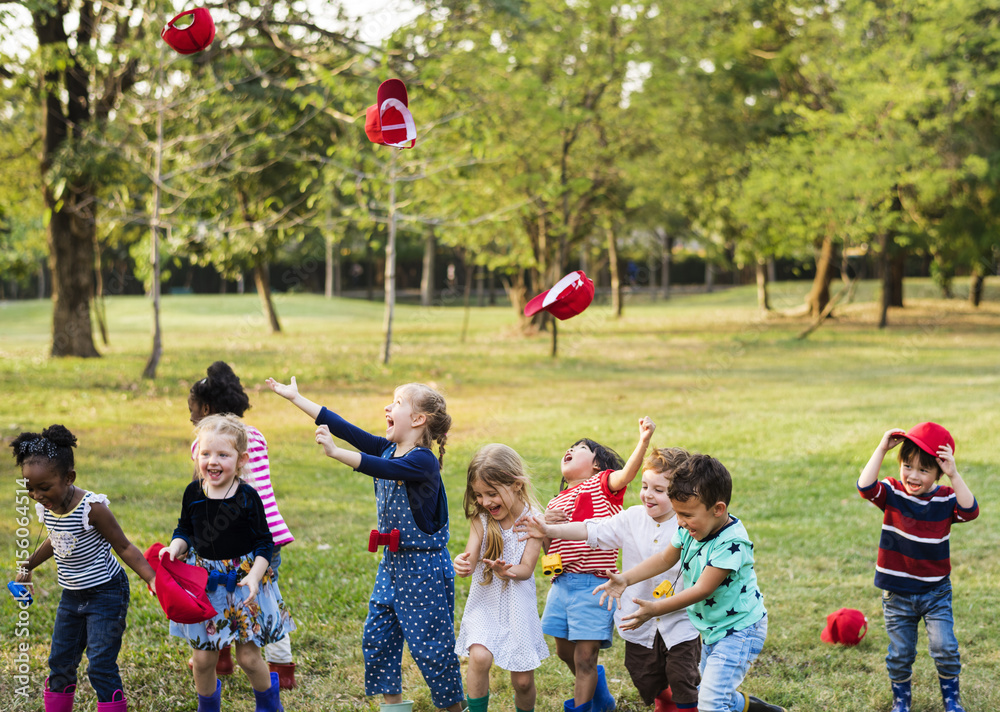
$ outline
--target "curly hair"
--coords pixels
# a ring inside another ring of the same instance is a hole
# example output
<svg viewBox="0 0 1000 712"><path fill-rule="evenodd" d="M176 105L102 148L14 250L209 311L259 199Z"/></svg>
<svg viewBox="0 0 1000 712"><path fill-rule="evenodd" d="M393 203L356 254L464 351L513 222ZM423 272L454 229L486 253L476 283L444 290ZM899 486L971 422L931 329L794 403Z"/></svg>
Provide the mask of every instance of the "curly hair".
<svg viewBox="0 0 1000 712"><path fill-rule="evenodd" d="M207 368L207 377L200 380L191 386L189 400L198 404L207 405L211 414L224 413L231 413L239 417L243 416L245 412L251 408L248 396L239 378L225 361L216 361Z"/></svg>
<svg viewBox="0 0 1000 712"><path fill-rule="evenodd" d="M650 470L660 473L672 473L690 457L690 453L683 448L677 447L670 447L668 448L657 448L652 450L644 462L643 467L646 470Z"/></svg>
<svg viewBox="0 0 1000 712"><path fill-rule="evenodd" d="M411 405L415 414L422 414L426 416L426 424L417 444L430 449L434 442L438 443L439 453L439 463L442 467L448 433L453 420L446 410L446 403L442 394L429 386L418 383L409 383L396 388L395 394L406 398Z"/></svg>
<svg viewBox="0 0 1000 712"><path fill-rule="evenodd" d="M74 469L75 465L73 449L77 444L77 439L65 426L58 424L53 424L40 433L28 432L22 432L12 441L11 445L17 466L21 467L31 461L44 459L52 463L60 473L64 476Z"/></svg>

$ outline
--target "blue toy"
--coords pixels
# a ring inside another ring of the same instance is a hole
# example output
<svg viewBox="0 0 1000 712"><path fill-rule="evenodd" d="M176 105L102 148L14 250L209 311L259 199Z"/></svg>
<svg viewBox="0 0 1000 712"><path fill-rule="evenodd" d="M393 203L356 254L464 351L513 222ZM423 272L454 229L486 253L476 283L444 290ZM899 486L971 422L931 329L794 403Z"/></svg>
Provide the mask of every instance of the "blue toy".
<svg viewBox="0 0 1000 712"><path fill-rule="evenodd" d="M24 585L11 580L7 585L8 590L16 600L27 603L27 605L31 605L33 601L32 595L29 589Z"/></svg>

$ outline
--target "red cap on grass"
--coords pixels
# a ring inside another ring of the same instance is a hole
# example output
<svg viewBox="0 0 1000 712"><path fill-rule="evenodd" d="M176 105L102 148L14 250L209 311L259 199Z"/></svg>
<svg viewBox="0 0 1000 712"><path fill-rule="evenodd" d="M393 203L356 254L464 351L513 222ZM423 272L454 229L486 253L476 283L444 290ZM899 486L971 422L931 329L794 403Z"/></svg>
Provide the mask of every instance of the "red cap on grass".
<svg viewBox="0 0 1000 712"><path fill-rule="evenodd" d="M903 437L911 441L924 451L936 458L938 451L942 445L949 444L954 454L955 448L955 442L948 430L938 424L931 422L925 422L917 425L910 429Z"/></svg>
<svg viewBox="0 0 1000 712"><path fill-rule="evenodd" d="M184 624L200 623L216 616L216 611L209 600L206 591L208 573L205 569L166 557L159 559L159 552L165 547L160 543L155 543L143 554L155 572L156 594L160 604L169 620Z"/></svg>
<svg viewBox="0 0 1000 712"><path fill-rule="evenodd" d="M374 143L401 148L411 148L415 145L416 133L414 120L408 108L408 98L405 84L400 79L388 79L380 85L377 92L377 103L367 108L365 130L368 137Z"/></svg>
<svg viewBox="0 0 1000 712"><path fill-rule="evenodd" d="M211 44L214 39L216 32L215 24L207 8L196 8L180 13L168 22L161 32L162 39L178 53L186 55L196 53L205 49ZM174 25L179 19L188 15L192 16L190 25L178 28Z"/></svg>
<svg viewBox="0 0 1000 712"><path fill-rule="evenodd" d="M821 634L821 640L830 643L837 643L849 646L857 645L864 637L867 631L867 619L861 611L854 609L842 608L827 616L827 624Z"/></svg>
<svg viewBox="0 0 1000 712"><path fill-rule="evenodd" d="M528 302L524 310L525 316L532 316L542 310L546 310L563 321L579 314L587 308L593 300L594 292L594 283L581 271L576 271L565 276L550 289L536 296Z"/></svg>

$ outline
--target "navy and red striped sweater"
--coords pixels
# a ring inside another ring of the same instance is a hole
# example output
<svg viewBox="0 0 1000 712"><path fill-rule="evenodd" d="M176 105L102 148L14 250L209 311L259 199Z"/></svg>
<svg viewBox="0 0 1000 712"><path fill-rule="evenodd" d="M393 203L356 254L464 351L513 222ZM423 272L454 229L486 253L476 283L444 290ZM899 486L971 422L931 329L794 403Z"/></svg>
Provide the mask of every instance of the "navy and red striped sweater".
<svg viewBox="0 0 1000 712"><path fill-rule="evenodd" d="M951 524L971 521L979 516L978 502L974 501L971 508L965 509L958 505L954 489L940 485L926 495L914 496L907 494L901 482L889 477L864 488L858 488L860 495L884 511L884 515L876 566L875 587L900 594L918 594L927 592L949 576L951 570L949 541Z"/></svg>

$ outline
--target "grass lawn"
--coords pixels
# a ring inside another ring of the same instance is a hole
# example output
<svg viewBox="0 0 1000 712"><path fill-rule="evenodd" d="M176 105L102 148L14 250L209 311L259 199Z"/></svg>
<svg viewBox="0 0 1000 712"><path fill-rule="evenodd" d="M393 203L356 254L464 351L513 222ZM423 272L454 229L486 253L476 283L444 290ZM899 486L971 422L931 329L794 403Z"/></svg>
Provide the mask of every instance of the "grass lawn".
<svg viewBox="0 0 1000 712"><path fill-rule="evenodd" d="M445 392L454 421L443 471L451 507L452 555L462 550L469 530L460 509L467 462L478 447L491 441L509 444L529 462L543 504L558 488L560 455L578 438L588 436L627 455L635 445L638 418L649 414L658 424L653 445L678 445L718 457L734 475L733 513L743 519L756 546L757 572L771 620L767 644L744 685L746 691L798 711L886 712L891 704L884 661L887 640L872 574L882 514L857 496L853 482L886 429L935 419L955 434L958 466L983 508L979 520L954 530L952 553L956 629L964 662L963 697L969 711L1000 710L1000 623L997 616L998 546L996 453L1000 423L1000 295L992 284L978 311L959 300L938 300L929 282L907 282L907 308L890 312L890 328L878 331L874 284L863 284L856 301L805 341L795 339L805 321L758 314L752 287L654 302L633 300L617 321L601 303L559 327L559 358L549 358L549 336L519 337L509 307L473 309L466 343L460 343L463 309L398 306L392 363L378 365L382 305L299 294L277 297L284 333L270 336L255 296L168 296L163 299L164 356L155 382L140 377L150 346L151 305L143 298L115 298L106 302L111 341L100 360L48 359L51 307L48 302L0 303L0 434L8 454L0 500L0 546L8 579L15 546L15 468L5 443L20 432L62 422L78 436L78 484L109 495L116 518L140 549L170 537L191 471L186 395L213 359L229 360L252 394L247 420L267 435L278 503L297 540L285 550L281 586L300 628L292 636L300 688L282 696L288 712L378 709L378 700L364 698L360 636L377 561L365 548L375 515L370 479L321 456L310 419L262 386L268 375L284 381L295 374L302 392L371 431L383 432L382 407L398 383L429 382ZM132 574L133 601L120 662L132 710L195 710L196 702L184 643L169 636L161 610ZM51 629L60 591L53 561L35 573L35 602L22 629L10 597L0 598L0 710L39 710ZM819 641L826 615L843 606L861 609L869 618L869 634L857 648L834 647ZM572 676L553 654L536 673L539 712L557 712L572 692ZM923 633L914 674L914 711L943 709ZM623 666L624 643L601 654L621 710L645 710ZM239 672L223 682L224 710L252 711L253 695ZM403 690L418 712L433 709L419 673L407 657ZM15 641L28 643L32 699L17 696ZM773 299L778 308L801 304L807 283L775 284ZM508 675L494 669L493 710L513 710ZM97 709L92 689L82 681L76 710ZM468 579L458 579L456 625L468 593ZM538 573L539 611L549 585ZM638 504L637 486L631 486L625 505Z"/></svg>

